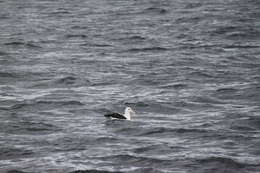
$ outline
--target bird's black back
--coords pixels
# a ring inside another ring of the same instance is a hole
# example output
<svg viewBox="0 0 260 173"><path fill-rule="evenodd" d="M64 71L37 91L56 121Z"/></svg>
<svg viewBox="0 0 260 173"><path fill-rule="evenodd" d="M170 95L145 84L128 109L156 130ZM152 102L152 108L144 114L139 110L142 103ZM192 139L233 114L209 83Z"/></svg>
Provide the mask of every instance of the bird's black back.
<svg viewBox="0 0 260 173"><path fill-rule="evenodd" d="M113 118L122 119L126 119L126 117L118 113L107 113L109 114L105 114L104 116L110 118L108 117Z"/></svg>

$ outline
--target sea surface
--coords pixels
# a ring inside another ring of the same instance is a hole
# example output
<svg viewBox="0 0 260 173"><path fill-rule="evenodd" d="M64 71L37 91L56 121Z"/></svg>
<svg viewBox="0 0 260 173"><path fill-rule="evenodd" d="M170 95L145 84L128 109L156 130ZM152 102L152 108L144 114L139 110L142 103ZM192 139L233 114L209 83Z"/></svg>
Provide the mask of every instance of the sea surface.
<svg viewBox="0 0 260 173"><path fill-rule="evenodd" d="M255 0L56 0L0 0L0 173L161 173L260 173L260 1ZM103 115L110 112L123 112L126 106L132 107L137 113L131 121L117 120L107 120Z"/></svg>

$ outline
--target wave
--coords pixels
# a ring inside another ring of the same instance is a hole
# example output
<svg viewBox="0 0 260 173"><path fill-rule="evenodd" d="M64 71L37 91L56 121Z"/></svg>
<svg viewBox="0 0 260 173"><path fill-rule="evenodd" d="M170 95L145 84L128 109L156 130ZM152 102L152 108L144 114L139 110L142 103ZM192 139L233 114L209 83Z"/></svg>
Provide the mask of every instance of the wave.
<svg viewBox="0 0 260 173"><path fill-rule="evenodd" d="M143 12L144 14L148 13L149 14L153 13L160 14L165 14L169 11L163 8L155 7L148 7L150 8L146 8Z"/></svg>
<svg viewBox="0 0 260 173"><path fill-rule="evenodd" d="M100 143L107 142L105 143L109 142L111 143L112 142L117 142L119 139L111 137L100 137L95 140L99 143L100 141Z"/></svg>
<svg viewBox="0 0 260 173"><path fill-rule="evenodd" d="M41 81L39 81L35 84L30 87L32 87L36 88L43 87L54 87L61 88L73 86L73 87L78 86L88 86L93 84L88 80L84 78L80 78L72 76L68 75L70 76L64 76L59 78L47 80Z"/></svg>
<svg viewBox="0 0 260 173"><path fill-rule="evenodd" d="M144 48L135 48L129 49L126 51L135 53L142 52L152 52L156 51L157 52L168 51L169 49L168 48L160 47L148 47Z"/></svg>
<svg viewBox="0 0 260 173"><path fill-rule="evenodd" d="M91 47L102 48L109 47L113 47L113 45L109 44L94 43L93 43L83 43L85 44L81 44L81 46Z"/></svg>
<svg viewBox="0 0 260 173"><path fill-rule="evenodd" d="M220 26L214 30L210 32L210 35L215 36L223 35L225 37L229 39L248 39L256 39L260 34L260 32L255 29L251 27L235 26L236 25L232 26Z"/></svg>
<svg viewBox="0 0 260 173"><path fill-rule="evenodd" d="M30 48L41 48L41 46L34 44L36 43L29 42L15 41L12 42L4 43L4 45L11 46L24 46Z"/></svg>
<svg viewBox="0 0 260 173"><path fill-rule="evenodd" d="M159 80L161 79L156 79L149 75L147 75L147 78L142 78L144 77L140 78L136 78L131 81L128 81L132 84L135 83L139 85L148 86L155 85L153 86L159 85L163 82L161 81L165 79Z"/></svg>
<svg viewBox="0 0 260 173"><path fill-rule="evenodd" d="M221 93L221 94L225 93L230 94L228 93L232 92L230 93L237 92L237 89L233 88L220 88L216 90L217 93Z"/></svg>
<svg viewBox="0 0 260 173"><path fill-rule="evenodd" d="M117 38L116 38L112 40L119 41L127 43L131 43L142 42L146 40L147 40L147 38L142 36L136 35L132 36Z"/></svg>
<svg viewBox="0 0 260 173"><path fill-rule="evenodd" d="M128 126L130 124L125 124L123 125L122 123L118 124L113 123L111 126L113 125L113 129L116 128L115 133L116 134L124 135L129 136L148 137L161 137L159 138L167 137L171 137L177 135L199 135L204 136L209 134L212 135L217 135L214 131L206 130L208 129L196 128L173 128L165 127L145 128L140 128L140 123L138 124L134 124L136 125L134 128L134 125ZM117 129L115 125L119 126L117 127ZM122 126L126 126L127 127L122 127Z"/></svg>
<svg viewBox="0 0 260 173"><path fill-rule="evenodd" d="M183 8L186 9L191 9L198 8L202 6L202 3L196 2L192 3L190 2Z"/></svg>
<svg viewBox="0 0 260 173"><path fill-rule="evenodd" d="M124 173L126 172L116 171L112 171L102 170L98 170L94 169L96 170L90 169L92 170L78 170L70 172L71 173ZM154 168L139 168L137 169L136 169L132 171L129 172L133 173L147 173L145 172L149 173L147 172L152 173L162 173L162 172ZM126 171L128 172L130 171Z"/></svg>
<svg viewBox="0 0 260 173"><path fill-rule="evenodd" d="M256 30L252 29L244 29L241 31L236 31L228 33L226 33L226 38L231 39L242 39L240 38L247 39L253 39L251 40L255 39L260 36L260 32ZM253 48L254 47L243 47L244 46L240 47L237 48ZM260 46L254 46L255 49L256 48L257 48Z"/></svg>
<svg viewBox="0 0 260 173"><path fill-rule="evenodd" d="M127 101L122 103L117 103L120 104L124 104L124 105L132 107L137 108L146 112L153 112L154 114L158 113L163 114L167 114L171 115L182 110L183 106L177 106L171 102L157 102L153 100L149 100L145 101L141 101L131 102ZM159 94L161 94L160 92Z"/></svg>
<svg viewBox="0 0 260 173"><path fill-rule="evenodd" d="M122 173L124 172L116 171L110 171L102 170L98 170L94 169L96 170L90 169L92 170L78 170L70 172L68 173Z"/></svg>
<svg viewBox="0 0 260 173"><path fill-rule="evenodd" d="M0 51L0 55L8 55L8 53L3 51Z"/></svg>
<svg viewBox="0 0 260 173"><path fill-rule="evenodd" d="M124 105L128 106L132 107L130 106L139 107L147 107L150 105L148 103L140 101L136 102L124 102Z"/></svg>
<svg viewBox="0 0 260 173"><path fill-rule="evenodd" d="M230 158L220 157L210 157L198 160L197 161L205 167L208 167L208 169L219 169L219 172L221 172L220 170L224 169L222 170L226 172L235 172L239 169L244 168L249 164L241 163Z"/></svg>
<svg viewBox="0 0 260 173"><path fill-rule="evenodd" d="M18 74L14 73L4 72L0 72L0 79L1 77L4 78L18 78L19 77Z"/></svg>
<svg viewBox="0 0 260 173"><path fill-rule="evenodd" d="M135 153L139 153L137 154L142 153L143 153L147 151L152 151L157 150L155 149L160 147L156 145L151 145L153 146L148 146L136 148L132 151Z"/></svg>
<svg viewBox="0 0 260 173"><path fill-rule="evenodd" d="M159 87L166 89L183 89L188 87L188 85L183 83L176 83L172 84L165 84Z"/></svg>
<svg viewBox="0 0 260 173"><path fill-rule="evenodd" d="M190 72L189 74L193 79L202 78L214 78L215 76L206 72L200 71L193 71L195 72Z"/></svg>
<svg viewBox="0 0 260 173"><path fill-rule="evenodd" d="M177 146L170 146L162 144L154 144L156 145L145 146L134 148L132 151L133 153L145 155L154 155L152 156L161 155L166 156L170 153L174 151L175 152L180 152L185 150L186 149L185 147Z"/></svg>
<svg viewBox="0 0 260 173"><path fill-rule="evenodd" d="M183 43L181 44L180 44L179 48L182 49L213 49L211 50L216 49L236 49L234 48L239 49L256 49L260 47L260 46L256 45L248 44L199 44L195 43L197 44L191 43ZM184 38L186 37L186 36L182 34L182 35L178 36Z"/></svg>
<svg viewBox="0 0 260 173"><path fill-rule="evenodd" d="M175 22L178 24L193 23L197 23L201 20L203 19L198 17L192 16L190 17L181 17L176 19ZM190 37L190 36L185 34L181 32L181 34L177 37L180 38Z"/></svg>
<svg viewBox="0 0 260 173"><path fill-rule="evenodd" d="M29 173L27 172L26 172L18 170L10 170L5 173Z"/></svg>
<svg viewBox="0 0 260 173"><path fill-rule="evenodd" d="M242 132L243 131L248 132L253 131L260 130L260 118L255 116L255 117L250 116L246 118L244 117L241 119L237 120L233 120L233 121L230 127L233 130L237 130Z"/></svg>
<svg viewBox="0 0 260 173"><path fill-rule="evenodd" d="M238 48L239 50L239 48L243 49L256 48L260 48L260 46L254 45L239 45L233 44L235 45L225 45L221 47L228 49Z"/></svg>
<svg viewBox="0 0 260 173"><path fill-rule="evenodd" d="M42 109L49 108L47 109L53 108L65 106L83 106L84 104L79 101L71 100L58 101L46 100L41 100L37 101L33 100L35 101L24 101L20 103L15 104L8 109L10 110L27 109Z"/></svg>
<svg viewBox="0 0 260 173"><path fill-rule="evenodd" d="M0 147L0 159L3 160L15 159L20 158L28 157L33 155L34 154L31 150L18 148L10 147Z"/></svg>
<svg viewBox="0 0 260 173"><path fill-rule="evenodd" d="M130 173L163 173L163 172L157 169L149 167L143 167L145 168L140 168L136 169Z"/></svg>
<svg viewBox="0 0 260 173"><path fill-rule="evenodd" d="M87 38L87 35L83 34L68 34L64 36L67 38Z"/></svg>
<svg viewBox="0 0 260 173"><path fill-rule="evenodd" d="M192 102L190 103L198 103L207 104L204 106L217 106L217 104L225 104L226 102L220 99L218 99L217 95L216 97L204 96L194 96L191 100ZM196 106L195 104L194 106Z"/></svg>
<svg viewBox="0 0 260 173"><path fill-rule="evenodd" d="M13 134L33 134L42 135L54 133L61 130L62 129L52 124L43 122L38 122L27 120L21 120L19 121L14 121L10 123L3 124L2 126L6 132Z"/></svg>
<svg viewBox="0 0 260 173"><path fill-rule="evenodd" d="M127 37L127 39L136 40L146 40L146 38L141 36L130 36L132 37Z"/></svg>
<svg viewBox="0 0 260 173"><path fill-rule="evenodd" d="M77 78L72 76L65 76L67 77L63 77L56 80L55 82L59 84L64 84L68 85L73 84L76 82Z"/></svg>
<svg viewBox="0 0 260 173"><path fill-rule="evenodd" d="M58 9L55 11L50 13L51 15L55 15L62 16L64 14L72 14L70 12L65 9L64 9L60 8L62 9Z"/></svg>
<svg viewBox="0 0 260 173"><path fill-rule="evenodd" d="M136 156L127 154L121 154L117 155L114 155L102 157L95 157L95 159L104 160L102 161L107 161L120 164L130 164L134 166L141 166L143 167L153 165L153 167L158 166L168 165L172 165L172 160L170 160L154 158L140 156Z"/></svg>
<svg viewBox="0 0 260 173"><path fill-rule="evenodd" d="M209 131L207 130L202 129L198 129L190 128L192 129L182 128L175 128L177 129L172 128L159 127L157 128L150 129L145 131L147 132L142 132L138 135L141 136L149 136L153 135L153 136L158 134L160 136L164 136L168 134L170 135L174 133L174 134L179 133L179 134L186 133L209 133Z"/></svg>

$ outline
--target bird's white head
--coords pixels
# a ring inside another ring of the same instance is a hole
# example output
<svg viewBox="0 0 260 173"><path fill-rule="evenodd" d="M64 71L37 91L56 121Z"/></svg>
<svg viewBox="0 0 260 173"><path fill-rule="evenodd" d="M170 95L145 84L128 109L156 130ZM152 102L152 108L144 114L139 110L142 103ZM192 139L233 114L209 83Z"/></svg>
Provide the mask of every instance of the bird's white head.
<svg viewBox="0 0 260 173"><path fill-rule="evenodd" d="M135 115L135 111L131 108L130 107L126 107L125 110L124 116L128 119L126 120L131 120L131 116L134 116Z"/></svg>

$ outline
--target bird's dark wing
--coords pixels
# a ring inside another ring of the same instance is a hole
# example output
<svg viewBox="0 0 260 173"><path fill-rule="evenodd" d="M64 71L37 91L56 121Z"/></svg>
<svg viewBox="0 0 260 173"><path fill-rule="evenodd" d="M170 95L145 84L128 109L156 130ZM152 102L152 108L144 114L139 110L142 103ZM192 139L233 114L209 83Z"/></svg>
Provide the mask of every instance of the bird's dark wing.
<svg viewBox="0 0 260 173"><path fill-rule="evenodd" d="M109 114L105 114L104 116L110 118L108 117L113 118L122 119L126 119L126 117L118 113L107 113Z"/></svg>

